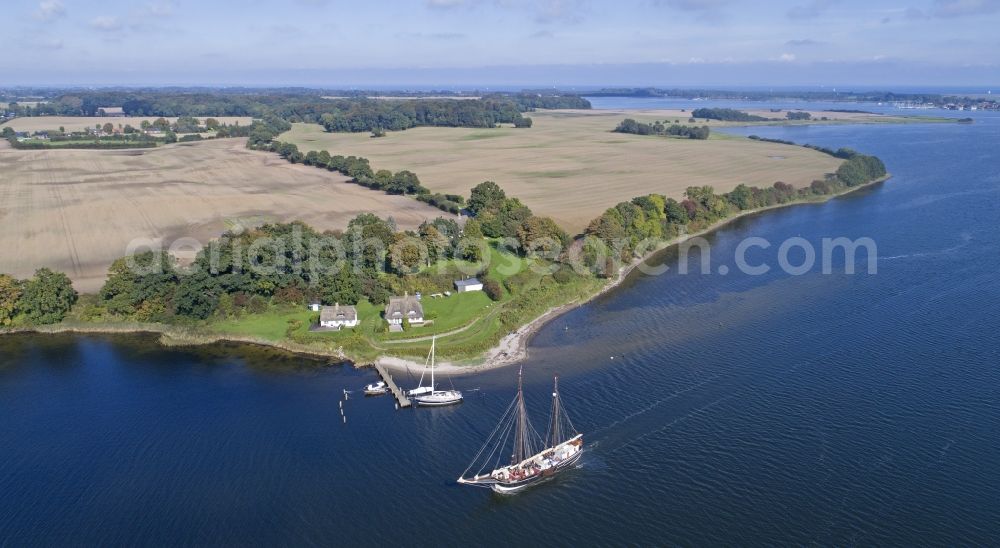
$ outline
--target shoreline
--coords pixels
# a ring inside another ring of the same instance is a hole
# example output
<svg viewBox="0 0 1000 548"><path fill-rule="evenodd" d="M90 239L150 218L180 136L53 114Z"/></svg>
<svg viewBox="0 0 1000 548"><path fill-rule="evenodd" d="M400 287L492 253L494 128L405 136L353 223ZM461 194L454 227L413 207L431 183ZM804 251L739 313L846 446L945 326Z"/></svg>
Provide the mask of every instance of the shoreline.
<svg viewBox="0 0 1000 548"><path fill-rule="evenodd" d="M446 361L435 365L438 372L447 375L470 375L518 363L528 358L528 346L535 335L544 325L564 314L616 289L643 263L660 253L693 238L707 235L741 218L787 207L824 203L889 180L893 174L891 174L816 200L791 202L740 212L712 224L699 231L685 234L664 242L641 257L635 258L618 269L618 274L590 296L553 307L505 336L493 347L464 365ZM356 367L365 367L367 363L354 360L340 346L324 348L287 341L275 341L253 337L220 333L194 333L185 327L152 323L89 324L72 323L0 329L0 335L31 333L49 334L78 333L122 335L147 333L159 335L159 343L164 346L199 346L218 343L234 343L269 347L303 356L352 364ZM383 354L374 360L392 371L406 371L423 368L424 364L411 359Z"/></svg>
<svg viewBox="0 0 1000 548"><path fill-rule="evenodd" d="M740 218L788 207L812 204L820 204L887 181L892 175L888 172L885 176L843 191L825 196L821 200L793 202L744 211L720 220L697 232L682 235L662 243L651 251L619 268L618 274L595 293L583 300L573 301L551 308L542 314L501 339L496 346L488 350L471 365L459 365L448 361L436 363L435 368L438 372L448 375L462 375L478 373L518 363L528 358L528 346L532 338L545 324L567 312L592 301L618 288L632 273L640 265L660 253L692 238L704 236L722 228ZM380 356L376 361L391 371L407 371L411 368L421 369L424 365L415 361L393 356Z"/></svg>
<svg viewBox="0 0 1000 548"><path fill-rule="evenodd" d="M474 374L518 363L528 358L528 345L536 333L547 323L560 316L616 289L643 263L660 253L693 238L707 235L741 218L787 207L823 203L884 182L891 178L891 173L880 178L815 200L793 202L744 211L720 220L697 232L682 235L662 243L649 252L620 267L616 276L590 296L553 307L502 338L496 345L465 365L446 361L435 364L438 372L449 376ZM339 347L320 348L287 341L275 341L246 336L217 333L192 333L188 328L156 323L86 324L75 323L16 328L0 328L0 335L24 333L56 334L65 333L116 334L158 334L160 345L182 347L221 343L247 344L274 348L298 355L350 363L357 367L364 367L369 363L355 361ZM407 371L424 368L424 364L413 360L383 354L374 360L392 371Z"/></svg>

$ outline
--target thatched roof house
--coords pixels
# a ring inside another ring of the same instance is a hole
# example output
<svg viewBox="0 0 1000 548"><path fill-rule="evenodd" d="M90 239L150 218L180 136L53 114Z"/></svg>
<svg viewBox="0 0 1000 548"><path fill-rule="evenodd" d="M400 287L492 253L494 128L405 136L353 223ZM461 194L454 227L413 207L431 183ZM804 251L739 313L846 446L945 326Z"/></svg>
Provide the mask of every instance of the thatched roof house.
<svg viewBox="0 0 1000 548"><path fill-rule="evenodd" d="M401 325L404 319L407 319L410 324L419 324L424 322L424 315L421 303L417 297L407 294L401 297L391 297L385 311L385 319L392 325Z"/></svg>
<svg viewBox="0 0 1000 548"><path fill-rule="evenodd" d="M320 312L320 326L329 328L354 327L358 324L358 317L356 307L348 305L341 305L338 303L333 306L323 306Z"/></svg>

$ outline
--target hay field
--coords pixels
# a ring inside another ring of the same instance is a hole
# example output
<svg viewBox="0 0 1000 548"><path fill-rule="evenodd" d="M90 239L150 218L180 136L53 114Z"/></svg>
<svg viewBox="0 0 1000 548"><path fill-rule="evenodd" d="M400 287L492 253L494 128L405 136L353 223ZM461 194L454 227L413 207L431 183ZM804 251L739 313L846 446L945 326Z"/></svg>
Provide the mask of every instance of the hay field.
<svg viewBox="0 0 1000 548"><path fill-rule="evenodd" d="M327 149L331 154L358 155L369 158L375 169L411 169L430 190L468 195L472 186L486 180L494 180L512 196L518 196L538 214L551 216L571 233L581 232L588 222L612 205L636 196L656 192L680 199L687 186L711 185L719 191L728 191L740 183L766 186L780 180L800 187L837 169L842 161L806 148L721 136L705 141L611 133L612 129L626 116L645 120L664 119L664 113L603 111L542 111L531 113L535 127L524 129L415 128L374 139L365 134L325 133L319 125L298 124L279 138L297 144L302 152Z"/></svg>
<svg viewBox="0 0 1000 548"><path fill-rule="evenodd" d="M3 140L0 146L0 271L27 278L37 267L46 266L66 272L80 291L93 292L99 290L111 262L124 254L133 238L148 238L168 244L186 235L204 243L236 224L258 224L264 221L302 220L319 229L343 229L351 218L364 211L393 216L401 228L413 228L426 219L448 215L408 197L387 195L347 182L345 177L324 170L288 163L273 154L246 150L244 139L224 139L191 143L183 143L151 149L114 151L92 150L14 150Z"/></svg>
<svg viewBox="0 0 1000 548"><path fill-rule="evenodd" d="M33 131L56 130L60 127L64 127L67 132L76 131L82 131L88 128L92 128L97 124L111 123L117 127L119 124L123 126L127 124L139 129L142 120L153 122L159 117L79 117L57 116L18 117L3 125L11 127L16 131ZM249 125L252 121L252 117L213 117L221 123L231 124ZM164 117L172 123L178 118L174 117ZM205 117L197 117L199 121L204 122Z"/></svg>

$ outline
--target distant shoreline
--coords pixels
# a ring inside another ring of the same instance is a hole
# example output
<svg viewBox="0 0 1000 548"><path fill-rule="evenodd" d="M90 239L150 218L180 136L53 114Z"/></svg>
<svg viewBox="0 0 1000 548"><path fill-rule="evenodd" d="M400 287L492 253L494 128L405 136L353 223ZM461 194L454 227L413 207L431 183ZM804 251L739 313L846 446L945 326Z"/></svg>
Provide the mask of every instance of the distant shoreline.
<svg viewBox="0 0 1000 548"><path fill-rule="evenodd" d="M819 204L884 182L891 178L891 173L882 177L837 193L824 196L820 199L793 202L744 211L716 222L702 230L666 241L642 257L634 259L620 268L617 275L589 297L553 307L501 339L498 344L464 365L447 362L437 363L438 372L450 375L462 375L478 373L524 361L528 356L528 345L534 336L545 324L562 315L618 288L638 266L664 251L695 237L707 235L739 219L777 209L802 205ZM89 334L159 334L159 344L170 347L192 347L225 342L270 347L294 354L352 364L361 368L369 363L354 360L339 347L324 348L287 341L275 341L253 337L229 334L196 332L191 328L155 323L122 322L103 324L67 323L17 328L0 328L0 335L33 333L44 334L78 333ZM375 360L389 369L397 371L423 368L423 363L394 356L382 355Z"/></svg>

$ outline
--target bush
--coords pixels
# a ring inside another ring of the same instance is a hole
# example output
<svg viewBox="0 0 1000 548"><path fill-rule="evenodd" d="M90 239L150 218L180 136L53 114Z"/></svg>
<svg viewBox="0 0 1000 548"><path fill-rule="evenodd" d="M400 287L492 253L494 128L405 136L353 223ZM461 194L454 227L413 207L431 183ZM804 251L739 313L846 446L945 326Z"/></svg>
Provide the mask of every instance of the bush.
<svg viewBox="0 0 1000 548"><path fill-rule="evenodd" d="M557 283L561 284L565 284L571 282L575 278L575 274L570 266L563 265L557 270L552 274L553 278Z"/></svg>
<svg viewBox="0 0 1000 548"><path fill-rule="evenodd" d="M268 306L267 302L264 298L259 295L253 295L249 300L247 304L247 310L251 313L258 314L262 313L266 311Z"/></svg>
<svg viewBox="0 0 1000 548"><path fill-rule="evenodd" d="M501 286L494 278L482 278L483 290L490 299L494 301L499 301L503 295Z"/></svg>
<svg viewBox="0 0 1000 548"><path fill-rule="evenodd" d="M296 287L285 287L277 290L273 298L273 301L278 304L304 304L305 300L305 296L303 291Z"/></svg>

